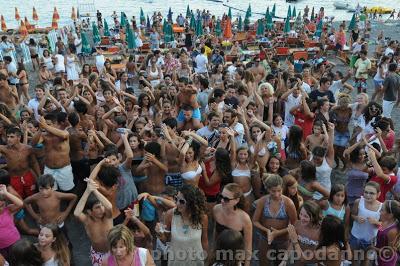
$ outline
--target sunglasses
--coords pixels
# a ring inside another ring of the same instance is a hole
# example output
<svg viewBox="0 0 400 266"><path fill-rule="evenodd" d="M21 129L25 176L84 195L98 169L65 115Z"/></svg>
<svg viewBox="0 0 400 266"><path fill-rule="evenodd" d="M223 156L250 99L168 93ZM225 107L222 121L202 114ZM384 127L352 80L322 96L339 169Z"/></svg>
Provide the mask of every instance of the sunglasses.
<svg viewBox="0 0 400 266"><path fill-rule="evenodd" d="M176 203L180 205L186 205L186 200L181 198L175 197L174 198Z"/></svg>
<svg viewBox="0 0 400 266"><path fill-rule="evenodd" d="M220 201L223 200L225 202L231 202L229 201L234 200L237 198L232 198L232 199L227 197L220 194L219 193L218 197Z"/></svg>

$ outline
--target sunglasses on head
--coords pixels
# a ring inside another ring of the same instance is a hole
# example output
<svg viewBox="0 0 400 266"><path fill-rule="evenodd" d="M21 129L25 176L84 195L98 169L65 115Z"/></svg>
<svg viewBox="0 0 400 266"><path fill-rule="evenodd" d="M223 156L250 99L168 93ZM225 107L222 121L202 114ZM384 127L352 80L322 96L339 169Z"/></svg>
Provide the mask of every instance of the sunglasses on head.
<svg viewBox="0 0 400 266"><path fill-rule="evenodd" d="M234 200L237 198L230 198L220 194L219 193L218 198L221 202L223 200L225 202L231 202L229 201Z"/></svg>
<svg viewBox="0 0 400 266"><path fill-rule="evenodd" d="M186 200L182 198L177 197L173 197L175 198L175 202L181 205L186 205Z"/></svg>

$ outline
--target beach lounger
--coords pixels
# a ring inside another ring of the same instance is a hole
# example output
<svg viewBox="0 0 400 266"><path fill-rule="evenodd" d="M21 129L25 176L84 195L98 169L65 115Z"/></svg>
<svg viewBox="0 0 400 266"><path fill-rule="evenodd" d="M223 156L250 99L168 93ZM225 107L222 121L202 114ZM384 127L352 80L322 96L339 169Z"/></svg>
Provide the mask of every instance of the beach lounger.
<svg viewBox="0 0 400 266"><path fill-rule="evenodd" d="M275 50L276 56L281 57L285 57L289 55L289 47L276 47Z"/></svg>

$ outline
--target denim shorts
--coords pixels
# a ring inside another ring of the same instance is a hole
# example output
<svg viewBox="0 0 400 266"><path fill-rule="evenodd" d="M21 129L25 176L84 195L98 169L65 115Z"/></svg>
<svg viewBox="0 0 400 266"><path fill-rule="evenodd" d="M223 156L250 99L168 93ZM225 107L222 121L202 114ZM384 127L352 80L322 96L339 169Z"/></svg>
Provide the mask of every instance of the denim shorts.
<svg viewBox="0 0 400 266"><path fill-rule="evenodd" d="M373 245L372 241L368 241L360 239L358 239L354 236L351 234L350 233L350 238L349 242L352 249L355 250L362 250L366 251L372 245Z"/></svg>

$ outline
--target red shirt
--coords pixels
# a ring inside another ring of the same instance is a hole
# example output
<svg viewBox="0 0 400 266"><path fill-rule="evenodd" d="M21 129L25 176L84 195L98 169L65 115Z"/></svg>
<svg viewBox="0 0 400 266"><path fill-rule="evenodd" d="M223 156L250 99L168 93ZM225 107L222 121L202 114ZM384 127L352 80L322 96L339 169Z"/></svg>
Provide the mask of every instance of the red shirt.
<svg viewBox="0 0 400 266"><path fill-rule="evenodd" d="M218 182L215 184L211 186L207 186L204 180L203 174L202 176L201 174L199 181L198 187L203 190L204 194L207 196L216 196L219 194L220 190L220 182ZM205 166L208 178L211 179L213 172L211 172L211 167L210 167L212 160L210 160L205 162Z"/></svg>
<svg viewBox="0 0 400 266"><path fill-rule="evenodd" d="M303 129L303 139L304 141L307 137L308 136L312 134L314 119L307 116L303 113L297 110L296 110L294 114L295 118L295 122L294 123L299 126Z"/></svg>
<svg viewBox="0 0 400 266"><path fill-rule="evenodd" d="M397 182L397 176L393 173L392 172L389 176L390 178L389 182L384 181L384 179L377 176L372 177L370 180L371 181L377 182L380 186L381 192L380 191L380 195L378 198L379 201L383 203L385 200L387 192L389 192Z"/></svg>

